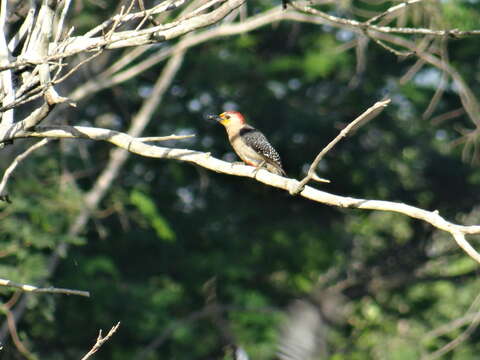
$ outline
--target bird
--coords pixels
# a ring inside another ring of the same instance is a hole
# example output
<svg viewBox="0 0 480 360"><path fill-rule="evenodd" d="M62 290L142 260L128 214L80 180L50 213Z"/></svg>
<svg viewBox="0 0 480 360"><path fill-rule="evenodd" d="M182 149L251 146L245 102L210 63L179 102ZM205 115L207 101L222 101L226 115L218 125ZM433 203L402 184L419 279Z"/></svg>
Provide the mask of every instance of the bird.
<svg viewBox="0 0 480 360"><path fill-rule="evenodd" d="M239 111L227 111L217 115L209 115L208 117L217 121L224 126L230 143L236 153L245 164L256 167L258 169L265 167L268 171L281 176L287 176L282 166L281 159L278 153L269 142L263 133L246 123L245 117Z"/></svg>

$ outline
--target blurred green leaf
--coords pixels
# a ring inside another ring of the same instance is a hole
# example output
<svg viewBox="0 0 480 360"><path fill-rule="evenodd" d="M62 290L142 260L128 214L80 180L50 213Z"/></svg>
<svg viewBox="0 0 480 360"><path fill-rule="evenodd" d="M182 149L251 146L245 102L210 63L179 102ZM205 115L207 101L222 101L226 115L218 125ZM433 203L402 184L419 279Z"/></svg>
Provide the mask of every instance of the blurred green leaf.
<svg viewBox="0 0 480 360"><path fill-rule="evenodd" d="M133 190L131 193L130 198L131 203L136 206L139 211L146 217L150 224L158 235L158 237L168 242L174 242L176 237L175 234L168 223L164 217L160 215L156 206L154 202L145 194L137 190Z"/></svg>

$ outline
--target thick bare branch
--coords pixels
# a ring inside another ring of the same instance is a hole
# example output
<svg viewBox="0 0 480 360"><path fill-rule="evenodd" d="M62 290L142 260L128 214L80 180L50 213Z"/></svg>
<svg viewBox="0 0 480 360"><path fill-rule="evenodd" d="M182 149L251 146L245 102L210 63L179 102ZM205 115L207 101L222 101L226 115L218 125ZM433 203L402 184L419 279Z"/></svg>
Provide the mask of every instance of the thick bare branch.
<svg viewBox="0 0 480 360"><path fill-rule="evenodd" d="M193 163L216 172L233 175L253 178L265 184L289 191L297 189L300 182L294 179L287 179L271 173L263 169L259 170L250 166L229 163L212 157L209 153L204 153L192 150L161 147L147 144L127 134L106 129L76 126L65 126L54 128L40 128L34 132L24 132L16 135L19 137L64 138L79 138L106 141L128 151L145 157L171 159ZM439 215L438 211L428 211L406 204L380 200L361 199L336 195L305 186L299 194L304 197L323 204L345 208L353 208L384 211L400 213L426 222L439 229L450 233L459 246L471 257L480 264L480 255L468 242L465 238L465 234L480 234L480 225L474 226L463 226L449 222Z"/></svg>
<svg viewBox="0 0 480 360"><path fill-rule="evenodd" d="M109 38L104 36L92 38L84 36L72 37L61 52L39 58L29 57L0 67L0 71L20 67L27 65L42 64L72 56L81 53L98 50L100 48L105 48L110 49L143 45L167 41L213 24L219 21L243 4L246 0L226 0L222 5L208 13L195 16L181 21L140 30L129 30L112 33Z"/></svg>

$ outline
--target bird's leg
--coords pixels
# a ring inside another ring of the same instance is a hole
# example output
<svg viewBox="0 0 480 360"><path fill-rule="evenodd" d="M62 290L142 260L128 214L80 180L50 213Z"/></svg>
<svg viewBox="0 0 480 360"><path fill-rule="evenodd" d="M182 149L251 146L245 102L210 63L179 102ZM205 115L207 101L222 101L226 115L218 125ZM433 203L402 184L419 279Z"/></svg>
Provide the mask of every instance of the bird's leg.
<svg viewBox="0 0 480 360"><path fill-rule="evenodd" d="M264 161L263 159L262 162L256 166L252 174L255 179L258 172L266 163L265 159Z"/></svg>

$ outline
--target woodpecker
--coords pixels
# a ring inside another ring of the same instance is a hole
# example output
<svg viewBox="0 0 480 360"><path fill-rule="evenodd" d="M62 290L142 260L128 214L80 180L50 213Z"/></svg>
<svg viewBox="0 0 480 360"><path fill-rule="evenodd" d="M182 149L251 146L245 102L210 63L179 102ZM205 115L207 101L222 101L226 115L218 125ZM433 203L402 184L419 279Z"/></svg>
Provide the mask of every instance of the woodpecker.
<svg viewBox="0 0 480 360"><path fill-rule="evenodd" d="M285 176L286 174L282 167L280 156L268 141L263 133L251 126L247 124L243 115L236 111L228 111L218 115L210 115L209 118L216 120L225 127L230 143L237 154L246 164L259 168L265 166L268 171L278 175Z"/></svg>

